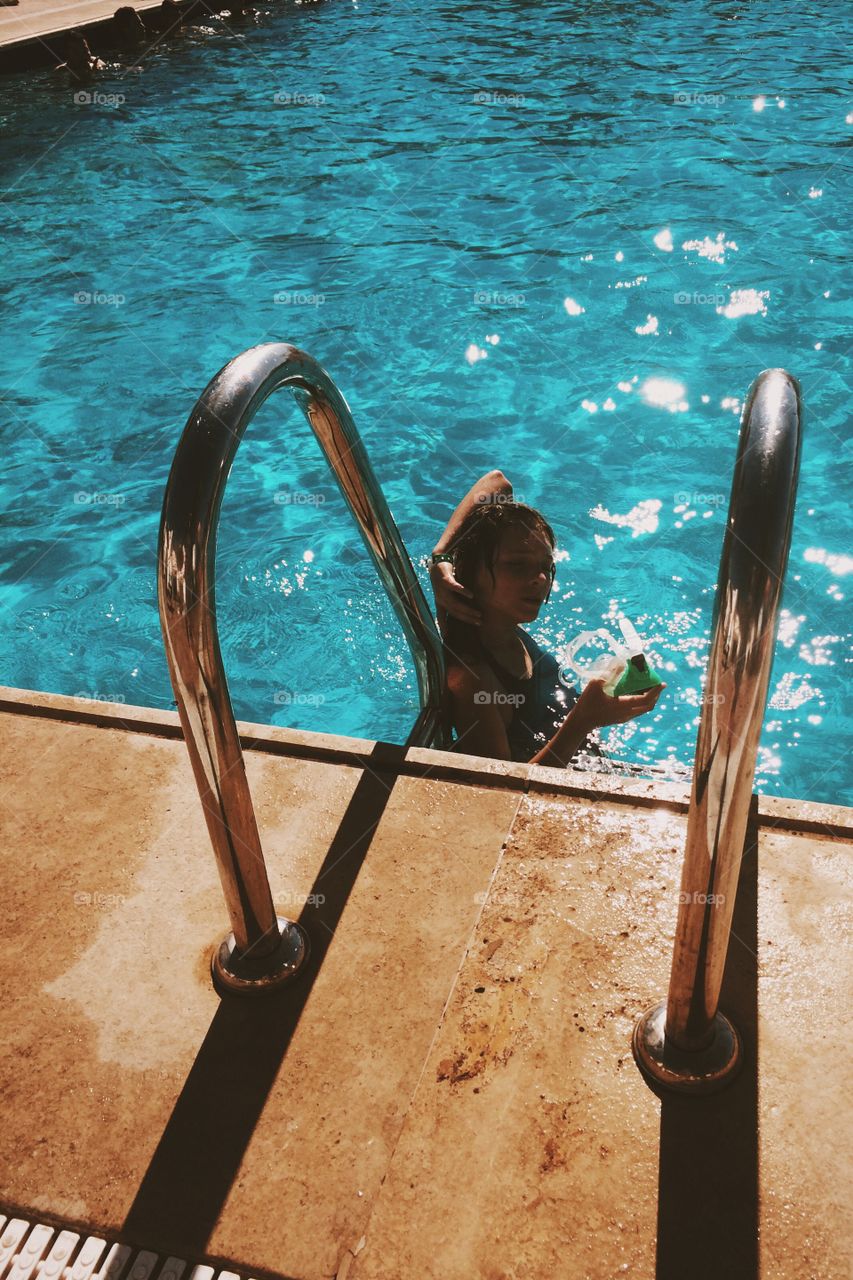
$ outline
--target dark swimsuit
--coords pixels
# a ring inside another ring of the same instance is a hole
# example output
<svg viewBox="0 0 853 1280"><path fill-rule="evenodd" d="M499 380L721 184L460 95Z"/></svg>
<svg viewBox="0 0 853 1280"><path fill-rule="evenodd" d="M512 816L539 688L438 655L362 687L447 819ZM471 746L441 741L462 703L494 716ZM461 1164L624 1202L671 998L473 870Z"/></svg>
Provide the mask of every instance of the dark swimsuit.
<svg viewBox="0 0 853 1280"><path fill-rule="evenodd" d="M482 656L508 694L520 699L513 708L513 714L507 732L511 761L526 762L551 740L578 699L579 694L576 688L564 685L559 678L560 667L553 655L542 649L523 631L521 639L533 662L532 674L527 677L514 676L482 646ZM597 745L586 739L577 750L597 755L601 754Z"/></svg>

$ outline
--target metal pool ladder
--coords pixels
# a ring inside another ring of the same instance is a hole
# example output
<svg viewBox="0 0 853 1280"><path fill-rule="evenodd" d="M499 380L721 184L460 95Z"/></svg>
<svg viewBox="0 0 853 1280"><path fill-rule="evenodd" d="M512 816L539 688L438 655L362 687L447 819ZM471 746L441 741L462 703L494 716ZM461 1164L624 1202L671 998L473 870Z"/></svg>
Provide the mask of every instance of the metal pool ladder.
<svg viewBox="0 0 853 1280"><path fill-rule="evenodd" d="M262 404L280 387L290 390L309 422L351 510L407 638L415 663L422 709L405 745L446 746L449 740L443 709L444 672L441 639L346 402L327 373L308 354L289 344L269 343L247 350L228 363L206 387L190 415L174 457L164 497L158 549L158 598L164 643L179 714L233 928L214 955L213 972L218 988L251 993L273 989L297 974L308 955L308 938L297 923L276 916L218 641L215 605L215 550L220 507L232 462L247 426Z"/></svg>
<svg viewBox="0 0 853 1280"><path fill-rule="evenodd" d="M798 382L783 369L762 372L753 384L744 409L713 612L709 665L699 726L668 1000L649 1009L635 1025L633 1051L639 1067L653 1083L684 1092L709 1092L728 1084L740 1067L743 1051L737 1030L718 1009L774 649L781 596L789 552L800 462L802 412Z"/></svg>

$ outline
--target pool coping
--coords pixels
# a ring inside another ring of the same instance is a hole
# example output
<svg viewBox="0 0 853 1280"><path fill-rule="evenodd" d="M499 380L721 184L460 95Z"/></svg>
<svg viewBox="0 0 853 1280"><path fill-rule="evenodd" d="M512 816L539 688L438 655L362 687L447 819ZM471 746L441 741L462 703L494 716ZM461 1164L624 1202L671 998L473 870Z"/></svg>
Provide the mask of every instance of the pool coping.
<svg viewBox="0 0 853 1280"><path fill-rule="evenodd" d="M12 74L52 66L64 61L64 39L72 29L81 30L97 55L116 49L111 37L114 11L120 6L120 0L110 0L101 6L103 12L91 14L92 5L72 2L56 10L56 20L45 27L37 14L29 16L27 3L0 10L6 17L0 24L0 74ZM184 21L207 20L221 12L211 0L177 0ZM134 0L133 7L141 16L156 11L161 0ZM151 30L156 45L163 36ZM222 0L221 10L228 9L227 0Z"/></svg>
<svg viewBox="0 0 853 1280"><path fill-rule="evenodd" d="M412 777L428 777L460 784L514 790L527 794L558 794L683 813L689 810L690 786L653 777L631 778L497 760L454 753L432 749L245 721L236 721L243 750L391 772ZM176 711L5 686L0 686L0 712L182 740L183 730ZM758 793L758 824L765 827L844 840L853 838L853 807L832 805L794 798L768 796Z"/></svg>

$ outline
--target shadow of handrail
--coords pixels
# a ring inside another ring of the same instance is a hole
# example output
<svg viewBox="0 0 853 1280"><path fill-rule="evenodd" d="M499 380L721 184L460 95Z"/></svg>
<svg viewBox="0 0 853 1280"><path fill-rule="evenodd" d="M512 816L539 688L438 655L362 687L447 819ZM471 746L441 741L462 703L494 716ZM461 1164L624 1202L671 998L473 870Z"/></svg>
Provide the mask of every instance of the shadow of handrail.
<svg viewBox="0 0 853 1280"><path fill-rule="evenodd" d="M759 1268L758 971L758 832L757 805L753 800L741 864L732 929L733 944L729 948L721 996L741 1035L743 1068L726 1090L698 1098L660 1088L661 1101L656 1280L758 1280Z"/></svg>
<svg viewBox="0 0 853 1280"><path fill-rule="evenodd" d="M299 923L311 933L312 949L296 981L268 995L263 1002L226 999L219 1004L123 1224L123 1234L130 1240L145 1240L147 1247L181 1257L204 1252L225 1204L271 1090L278 1077L377 828L391 796L405 747L377 742L354 791L307 898ZM334 1055L334 1037L326 1053Z"/></svg>

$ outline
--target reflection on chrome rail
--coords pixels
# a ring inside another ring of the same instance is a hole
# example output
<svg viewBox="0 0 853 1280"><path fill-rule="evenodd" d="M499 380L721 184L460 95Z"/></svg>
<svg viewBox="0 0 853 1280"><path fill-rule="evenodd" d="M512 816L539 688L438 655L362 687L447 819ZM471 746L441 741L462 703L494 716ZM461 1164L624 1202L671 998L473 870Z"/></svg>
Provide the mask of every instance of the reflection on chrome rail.
<svg viewBox="0 0 853 1280"><path fill-rule="evenodd" d="M657 1083L679 1090L712 1090L731 1080L741 1062L739 1034L718 1009L776 636L779 607L789 551L799 469L802 415L798 382L782 369L762 372L751 388L744 410L715 599L707 680L698 737L668 1001L647 1011L634 1028L634 1054L641 1069Z"/></svg>
<svg viewBox="0 0 853 1280"><path fill-rule="evenodd" d="M164 497L158 556L158 588L161 625L178 711L216 857L233 931L214 957L214 975L220 987L248 992L263 991L295 975L305 958L309 941L297 924L276 917L220 651L215 614L215 547L220 507L230 468L242 437L254 414L273 392L284 387L294 394L331 466L405 632L414 657L422 709L406 745L446 746L448 729L442 713L444 674L441 642L430 611L344 399L329 376L309 355L288 344L270 343L248 350L227 364L208 385L192 411L176 451Z"/></svg>

